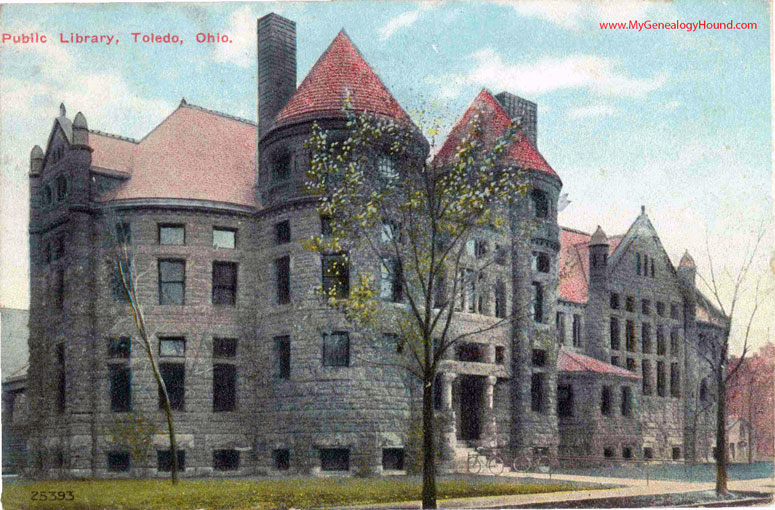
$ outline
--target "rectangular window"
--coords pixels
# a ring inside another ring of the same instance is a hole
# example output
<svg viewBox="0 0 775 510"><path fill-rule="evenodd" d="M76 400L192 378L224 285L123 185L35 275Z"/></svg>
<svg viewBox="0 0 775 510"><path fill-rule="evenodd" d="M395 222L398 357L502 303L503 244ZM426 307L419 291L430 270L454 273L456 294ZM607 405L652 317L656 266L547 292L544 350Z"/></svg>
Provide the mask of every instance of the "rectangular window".
<svg viewBox="0 0 775 510"><path fill-rule="evenodd" d="M670 384L671 396L677 398L681 396L680 387L680 371L679 364L675 362L671 363L670 378Z"/></svg>
<svg viewBox="0 0 775 510"><path fill-rule="evenodd" d="M531 199L534 213L536 218L547 218L549 214L549 200L547 194L543 191L535 189L531 193Z"/></svg>
<svg viewBox="0 0 775 510"><path fill-rule="evenodd" d="M610 348L614 350L619 350L620 346L620 327L619 320L611 316L609 330L610 328Z"/></svg>
<svg viewBox="0 0 775 510"><path fill-rule="evenodd" d="M289 470L290 466L290 453L288 449L274 449L273 452L273 461L275 470L281 471L285 471Z"/></svg>
<svg viewBox="0 0 775 510"><path fill-rule="evenodd" d="M213 343L213 358L232 358L236 357L237 347L238 342L236 338L214 338Z"/></svg>
<svg viewBox="0 0 775 510"><path fill-rule="evenodd" d="M636 253L636 274L640 276L641 274L641 257L639 253Z"/></svg>
<svg viewBox="0 0 775 510"><path fill-rule="evenodd" d="M542 285L538 282L532 282L532 314L534 322L543 323L543 318L544 294Z"/></svg>
<svg viewBox="0 0 775 510"><path fill-rule="evenodd" d="M657 355L665 355L666 351L666 344L664 330L663 326L657 326Z"/></svg>
<svg viewBox="0 0 775 510"><path fill-rule="evenodd" d="M273 155L272 160L272 173L275 181L282 181L286 180L290 177L291 169L291 154L287 150L283 150Z"/></svg>
<svg viewBox="0 0 775 510"><path fill-rule="evenodd" d="M476 287L475 272L470 269L461 270L461 283L460 287L461 291L461 309L468 312L475 312L476 308L475 295L476 297Z"/></svg>
<svg viewBox="0 0 775 510"><path fill-rule="evenodd" d="M128 472L130 469L130 456L128 452L108 452L107 457L107 470L110 472Z"/></svg>
<svg viewBox="0 0 775 510"><path fill-rule="evenodd" d="M131 372L127 364L108 364L110 387L111 412L126 412L131 411L132 407L131 396Z"/></svg>
<svg viewBox="0 0 775 510"><path fill-rule="evenodd" d="M320 215L321 231L321 236L326 237L330 237L332 234L332 221L330 216L324 215Z"/></svg>
<svg viewBox="0 0 775 510"><path fill-rule="evenodd" d="M495 360L496 364L501 365L505 364L505 347L503 346L496 346L495 349Z"/></svg>
<svg viewBox="0 0 775 510"><path fill-rule="evenodd" d="M633 352L636 350L635 330L635 326L633 321L629 320L626 323L626 347L628 351Z"/></svg>
<svg viewBox="0 0 775 510"><path fill-rule="evenodd" d="M157 468L158 472L170 472L172 469L172 456L170 450L157 450ZM177 455L178 469L182 471L185 470L185 459L186 455L184 450L176 449Z"/></svg>
<svg viewBox="0 0 775 510"><path fill-rule="evenodd" d="M612 408L612 394L611 387L607 386L603 386L601 396L601 415L610 415Z"/></svg>
<svg viewBox="0 0 775 510"><path fill-rule="evenodd" d="M159 337L159 357L180 357L185 356L185 339L182 337Z"/></svg>
<svg viewBox="0 0 775 510"><path fill-rule="evenodd" d="M627 312L634 312L635 305L635 301L633 297L629 296L626 299L625 308Z"/></svg>
<svg viewBox="0 0 775 510"><path fill-rule="evenodd" d="M543 412L544 405L544 374L540 373L533 373L531 377L531 411L540 413Z"/></svg>
<svg viewBox="0 0 775 510"><path fill-rule="evenodd" d="M232 364L213 364L213 412L227 412L234 411L236 407L236 367Z"/></svg>
<svg viewBox="0 0 775 510"><path fill-rule="evenodd" d="M383 448L382 453L382 465L383 471L400 471L404 469L404 448Z"/></svg>
<svg viewBox="0 0 775 510"><path fill-rule="evenodd" d="M622 457L625 459L632 459L633 457L633 451L632 447L628 446L624 446L622 449Z"/></svg>
<svg viewBox="0 0 775 510"><path fill-rule="evenodd" d="M132 240L131 231L131 227L130 223L122 222L115 224L116 234L116 239L119 246L127 246L131 245Z"/></svg>
<svg viewBox="0 0 775 510"><path fill-rule="evenodd" d="M456 346L456 359L463 362L482 362L483 360L482 350L479 344L475 343L461 343Z"/></svg>
<svg viewBox="0 0 775 510"><path fill-rule="evenodd" d="M212 303L215 305L235 305L237 292L237 263L231 262L213 262L212 271Z"/></svg>
<svg viewBox="0 0 775 510"><path fill-rule="evenodd" d="M613 309L618 310L620 307L620 301L619 294L615 293L611 293L610 296L610 308Z"/></svg>
<svg viewBox="0 0 775 510"><path fill-rule="evenodd" d="M126 300L126 292L124 288L123 280L121 272L122 268L117 261L108 260L106 263L107 272L110 279L110 292L112 300L118 302L122 302Z"/></svg>
<svg viewBox="0 0 775 510"><path fill-rule="evenodd" d="M160 224L158 227L159 244L164 245L185 245L185 229L184 225L176 224L177 225L167 224Z"/></svg>
<svg viewBox="0 0 775 510"><path fill-rule="evenodd" d="M350 288L349 267L348 256L345 254L337 254L333 255L321 255L322 279L322 289L327 296L341 298L348 298Z"/></svg>
<svg viewBox="0 0 775 510"><path fill-rule="evenodd" d="M338 367L347 367L350 363L349 334L346 332L331 332L333 333L323 335L323 366Z"/></svg>
<svg viewBox="0 0 775 510"><path fill-rule="evenodd" d="M498 279L495 284L494 294L495 302L495 316L498 318L506 318L507 314L506 307L506 295L505 286L502 280Z"/></svg>
<svg viewBox="0 0 775 510"><path fill-rule="evenodd" d="M642 312L645 316L650 314L650 300L648 300L644 299L643 301L642 299Z"/></svg>
<svg viewBox="0 0 775 510"><path fill-rule="evenodd" d="M236 450L223 449L225 450L213 450L213 468L217 471L233 471L239 469L240 461L240 452Z"/></svg>
<svg viewBox="0 0 775 510"><path fill-rule="evenodd" d="M290 243L291 239L291 229L289 220L286 220L275 224L275 241L277 245L280 245Z"/></svg>
<svg viewBox="0 0 775 510"><path fill-rule="evenodd" d="M54 251L53 256L54 260L58 260L65 256L65 251L66 241L64 235L60 235L55 238L54 243Z"/></svg>
<svg viewBox="0 0 775 510"><path fill-rule="evenodd" d="M654 455L652 447L644 447L643 450L643 455L644 459L649 460L653 459Z"/></svg>
<svg viewBox="0 0 775 510"><path fill-rule="evenodd" d="M674 319L680 319L679 309L678 305L673 303L672 305L671 303L671 318Z"/></svg>
<svg viewBox="0 0 775 510"><path fill-rule="evenodd" d="M572 325L573 331L573 347L581 347L582 329L582 323L581 316L577 314L573 314L573 321Z"/></svg>
<svg viewBox="0 0 775 510"><path fill-rule="evenodd" d="M644 323L642 325L642 353L652 353L652 348L650 324Z"/></svg>
<svg viewBox="0 0 775 510"><path fill-rule="evenodd" d="M184 304L185 288L185 261L181 260L158 260L159 284L159 305L180 305Z"/></svg>
<svg viewBox="0 0 775 510"><path fill-rule="evenodd" d="M532 351L532 365L538 367L544 367L546 364L546 350L534 349Z"/></svg>
<svg viewBox="0 0 775 510"><path fill-rule="evenodd" d="M475 255L477 259L481 259L485 257L489 251L487 241L479 239L477 239L475 243Z"/></svg>
<svg viewBox="0 0 775 510"><path fill-rule="evenodd" d="M284 256L275 260L276 289L277 303L280 304L290 304L290 256Z"/></svg>
<svg viewBox="0 0 775 510"><path fill-rule="evenodd" d="M387 221L383 221L381 225L381 231L380 236L381 242L386 243L391 243L395 241L397 243L402 243L402 230L400 224L389 220Z"/></svg>
<svg viewBox="0 0 775 510"><path fill-rule="evenodd" d="M610 363L615 366L619 366L620 362L620 360L619 356L612 356L611 359Z"/></svg>
<svg viewBox="0 0 775 510"><path fill-rule="evenodd" d="M172 410L184 410L185 402L185 365L181 363L161 363L158 367L166 388ZM159 408L164 409L164 398L160 387L159 389Z"/></svg>
<svg viewBox="0 0 775 510"><path fill-rule="evenodd" d="M560 384L557 388L557 414L561 417L569 417L573 415L573 390L571 385L565 384Z"/></svg>
<svg viewBox="0 0 775 510"><path fill-rule="evenodd" d="M291 370L291 361L290 338L289 336L279 336L274 338L277 358L277 369L278 377L282 379L289 379Z"/></svg>
<svg viewBox="0 0 775 510"><path fill-rule="evenodd" d="M661 397L666 397L666 380L665 365L663 361L657 361L657 394Z"/></svg>
<svg viewBox="0 0 775 510"><path fill-rule="evenodd" d="M381 272L380 285L380 299L387 301L398 302L402 301L402 269L400 261L396 258L391 257L387 257L381 260L380 267Z"/></svg>
<svg viewBox="0 0 775 510"><path fill-rule="evenodd" d="M631 388L627 386L623 386L621 389L621 415L627 417L632 416L633 412L633 407L632 392Z"/></svg>
<svg viewBox="0 0 775 510"><path fill-rule="evenodd" d="M108 357L110 358L129 359L131 352L131 341L130 337L122 336L124 337L113 337L108 339Z"/></svg>
<svg viewBox="0 0 775 510"><path fill-rule="evenodd" d="M232 249L236 248L236 230L233 229L213 227L213 248Z"/></svg>
<svg viewBox="0 0 775 510"><path fill-rule="evenodd" d="M549 273L551 264L549 255L545 253L539 252L532 252L532 269L539 272L544 273Z"/></svg>
<svg viewBox="0 0 775 510"><path fill-rule="evenodd" d="M673 447L672 450L672 460L680 460L681 456L681 451L680 447Z"/></svg>
<svg viewBox="0 0 775 510"><path fill-rule="evenodd" d="M632 372L636 372L637 368L635 359L633 358L627 358L626 363L626 367L628 371Z"/></svg>
<svg viewBox="0 0 775 510"><path fill-rule="evenodd" d="M657 313L658 315L663 317L665 314L665 306L664 302L657 302L656 307Z"/></svg>
<svg viewBox="0 0 775 510"><path fill-rule="evenodd" d="M322 448L319 450L321 470L324 471L348 471L350 463L350 451L346 448Z"/></svg>
<svg viewBox="0 0 775 510"><path fill-rule="evenodd" d="M653 257L650 261L651 275L652 278L656 277L655 276L655 263L653 259Z"/></svg>
<svg viewBox="0 0 775 510"><path fill-rule="evenodd" d="M678 356L680 352L680 342L679 331L676 327L671 330L671 356Z"/></svg>
<svg viewBox="0 0 775 510"><path fill-rule="evenodd" d="M604 457L607 458L613 458L614 456L614 449L611 447L604 447Z"/></svg>
<svg viewBox="0 0 775 510"><path fill-rule="evenodd" d="M558 338L559 345L564 345L566 341L566 319L565 314L561 312L556 312L556 326Z"/></svg>
<svg viewBox="0 0 775 510"><path fill-rule="evenodd" d="M54 299L56 307L61 310L64 309L65 291L64 270L60 270L55 273L55 280Z"/></svg>
<svg viewBox="0 0 775 510"><path fill-rule="evenodd" d="M643 395L652 395L652 377L651 360L642 360L642 391Z"/></svg>
<svg viewBox="0 0 775 510"><path fill-rule="evenodd" d="M495 258L494 260L497 265L505 266L507 262L507 253L506 248L496 243L495 248Z"/></svg>
<svg viewBox="0 0 775 510"><path fill-rule="evenodd" d="M65 344L58 344L56 348L57 366L57 395L56 406L57 412L61 414L65 412L66 406L66 377L65 354Z"/></svg>

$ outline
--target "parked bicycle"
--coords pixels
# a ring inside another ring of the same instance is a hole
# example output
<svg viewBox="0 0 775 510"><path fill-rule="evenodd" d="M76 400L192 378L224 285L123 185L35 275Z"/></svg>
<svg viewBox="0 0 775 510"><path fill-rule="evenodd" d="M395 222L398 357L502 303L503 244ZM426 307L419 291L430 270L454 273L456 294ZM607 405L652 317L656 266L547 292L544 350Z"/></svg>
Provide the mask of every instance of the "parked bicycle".
<svg viewBox="0 0 775 510"><path fill-rule="evenodd" d="M515 456L511 464L512 472L533 472L537 471L542 472L548 472L550 469L550 460L549 455L529 453Z"/></svg>
<svg viewBox="0 0 775 510"><path fill-rule="evenodd" d="M494 475L498 475L503 472L505 465L504 458L500 452L492 448L476 448L474 451L469 453L467 461L467 468L469 473L476 474L480 472L485 465L489 472Z"/></svg>

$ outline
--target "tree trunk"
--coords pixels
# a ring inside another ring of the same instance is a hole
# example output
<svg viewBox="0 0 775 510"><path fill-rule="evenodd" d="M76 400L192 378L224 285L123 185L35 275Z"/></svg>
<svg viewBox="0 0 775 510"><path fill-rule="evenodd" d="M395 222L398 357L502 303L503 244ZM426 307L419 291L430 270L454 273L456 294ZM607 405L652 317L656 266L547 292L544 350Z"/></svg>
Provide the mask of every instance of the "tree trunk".
<svg viewBox="0 0 775 510"><path fill-rule="evenodd" d="M724 369L723 363L717 372L717 382L718 394L717 403L716 432L717 436L716 445L716 493L720 495L727 495L727 462L728 458L727 453L726 422L726 385Z"/></svg>
<svg viewBox="0 0 775 510"><path fill-rule="evenodd" d="M169 439L171 456L171 481L174 486L178 481L178 467L177 450L175 436L174 425L171 407L166 387L157 365L151 354L150 358L153 372L158 386L161 390L163 398L163 403L167 421Z"/></svg>
<svg viewBox="0 0 775 510"><path fill-rule="evenodd" d="M423 468L422 509L433 509L437 508L436 494L436 476L434 424L433 397L433 377L423 381L423 455L424 453Z"/></svg>

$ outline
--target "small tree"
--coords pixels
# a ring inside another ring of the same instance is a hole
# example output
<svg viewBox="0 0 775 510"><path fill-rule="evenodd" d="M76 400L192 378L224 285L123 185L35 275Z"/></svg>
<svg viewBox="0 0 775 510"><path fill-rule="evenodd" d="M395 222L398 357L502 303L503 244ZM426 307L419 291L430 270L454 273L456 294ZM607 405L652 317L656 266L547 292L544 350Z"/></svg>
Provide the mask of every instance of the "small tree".
<svg viewBox="0 0 775 510"><path fill-rule="evenodd" d="M324 301L342 312L347 319L379 339L383 354L392 350L395 356L383 358L382 364L396 366L414 375L422 383L423 508L436 508L436 465L433 399L435 377L444 355L463 339L504 326L511 320L504 311L483 326L473 326L464 330L453 326L458 311L476 309L476 286L484 283L485 270L503 255L495 250L486 251L476 244L473 234L486 232L491 236L506 235L503 248L511 246L510 229L515 225L511 205L530 188L521 170L504 157L519 132L513 121L497 140L484 140L488 127L480 117L473 118L453 157L443 164L425 158L415 128L369 114L357 114L346 106L348 136L342 140L315 125L307 146L311 151L311 166L307 175L307 190L319 200L318 210L329 226L322 236L309 239L304 247L322 255L325 275L331 277L320 290ZM364 262L351 288L342 288L337 277L348 271L351 259ZM389 349L385 349L383 332L391 332Z"/></svg>
<svg viewBox="0 0 775 510"><path fill-rule="evenodd" d="M153 419L138 410L115 417L104 425L104 432L108 434L115 445L128 451L133 465L139 465L145 463L153 443L153 438L159 429Z"/></svg>

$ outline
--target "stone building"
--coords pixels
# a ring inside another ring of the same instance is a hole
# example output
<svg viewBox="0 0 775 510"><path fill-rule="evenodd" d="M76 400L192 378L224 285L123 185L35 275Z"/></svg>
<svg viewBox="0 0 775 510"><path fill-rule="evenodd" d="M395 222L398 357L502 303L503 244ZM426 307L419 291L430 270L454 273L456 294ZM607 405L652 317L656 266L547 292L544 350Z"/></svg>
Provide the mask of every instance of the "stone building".
<svg viewBox="0 0 775 510"><path fill-rule="evenodd" d="M153 476L170 468L157 389L140 345L110 257L118 239L131 246L137 289L172 403L184 476L302 472L401 472L419 393L406 374L366 363L373 342L310 298L310 289L333 283L329 266L340 261L302 249L301 242L326 228L303 185L310 154L304 145L315 122L335 137L345 134L344 103L413 128L411 120L343 31L339 33L297 88L295 23L272 13L258 20L258 123L181 102L177 109L139 141L89 129L83 113L69 119L63 104L45 148L32 148L30 172L30 245L31 291L29 395L33 425L30 468L45 476ZM510 314L513 326L467 339L441 365L436 384L442 467L453 470L455 456L474 446L497 445L515 452L584 457L684 458L686 405L699 371L686 344L697 341L696 293L688 267L673 268L644 212L625 236L607 238L600 229L594 236L558 227L556 206L563 182L537 150L536 105L507 92L494 95L484 89L465 112L436 157L449 157L473 114L481 116L492 140L517 116L524 126L507 156L529 174L533 190L516 205L508 237L475 239L470 257L482 250L502 255L487 276L493 292L474 291L460 305L455 328L486 324ZM150 416L161 426L150 434L149 451L133 459L115 431L116 423L129 416ZM361 271L376 271L375 262L353 253L341 287ZM614 349L609 328L614 319L640 328ZM427 156L428 144L418 131L413 151L419 158ZM597 412L606 390L611 418Z"/></svg>

